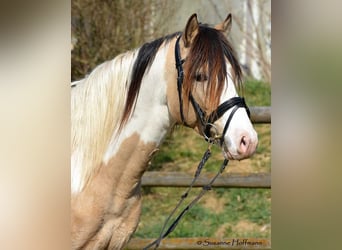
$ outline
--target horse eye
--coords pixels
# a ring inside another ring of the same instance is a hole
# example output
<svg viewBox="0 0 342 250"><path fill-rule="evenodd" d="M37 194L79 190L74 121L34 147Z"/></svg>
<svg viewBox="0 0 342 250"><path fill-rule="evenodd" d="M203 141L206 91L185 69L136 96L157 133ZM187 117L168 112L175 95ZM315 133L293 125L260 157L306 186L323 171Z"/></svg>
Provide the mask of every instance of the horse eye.
<svg viewBox="0 0 342 250"><path fill-rule="evenodd" d="M197 82L202 82L207 81L208 78L207 75L206 75L202 73L198 73L200 74L196 74L195 78Z"/></svg>

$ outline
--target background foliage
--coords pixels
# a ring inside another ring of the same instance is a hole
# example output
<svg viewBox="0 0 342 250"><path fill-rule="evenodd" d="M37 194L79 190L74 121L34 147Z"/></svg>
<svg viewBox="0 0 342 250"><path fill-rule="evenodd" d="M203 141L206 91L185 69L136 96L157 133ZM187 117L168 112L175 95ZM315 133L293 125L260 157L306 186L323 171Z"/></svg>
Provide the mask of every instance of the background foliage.
<svg viewBox="0 0 342 250"><path fill-rule="evenodd" d="M137 47L148 41L165 34L162 23L164 23L172 9L168 1L144 0L140 1L132 0L72 0L72 62L71 77L72 81L82 78L92 70L96 66L105 61L113 58L118 54Z"/></svg>

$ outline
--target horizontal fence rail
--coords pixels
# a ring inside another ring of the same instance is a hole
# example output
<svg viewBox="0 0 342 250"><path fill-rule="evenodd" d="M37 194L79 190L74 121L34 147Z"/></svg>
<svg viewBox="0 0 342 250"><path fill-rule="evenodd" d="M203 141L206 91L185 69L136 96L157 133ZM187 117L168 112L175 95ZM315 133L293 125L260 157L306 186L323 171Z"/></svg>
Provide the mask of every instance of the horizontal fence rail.
<svg viewBox="0 0 342 250"><path fill-rule="evenodd" d="M265 106L259 106L255 107L250 107L251 117L251 121L254 123L271 123L271 107Z"/></svg>
<svg viewBox="0 0 342 250"><path fill-rule="evenodd" d="M248 188L271 188L271 177L270 173L227 173L220 175L212 185L213 187ZM188 187L192 180L194 176L193 175L179 172L166 172L148 171L143 175L142 180L142 185L152 187ZM207 174L202 173L202 174L196 181L193 186L196 187L202 187L210 182L210 180L214 177L215 173L210 174L206 173Z"/></svg>
<svg viewBox="0 0 342 250"><path fill-rule="evenodd" d="M162 241L158 249L159 250L173 249L182 250L192 250L215 249L250 249L267 250L271 249L271 244L269 239L240 238L225 239L205 238L197 238L167 238ZM126 250L140 250L150 243L156 239L136 239L132 238Z"/></svg>

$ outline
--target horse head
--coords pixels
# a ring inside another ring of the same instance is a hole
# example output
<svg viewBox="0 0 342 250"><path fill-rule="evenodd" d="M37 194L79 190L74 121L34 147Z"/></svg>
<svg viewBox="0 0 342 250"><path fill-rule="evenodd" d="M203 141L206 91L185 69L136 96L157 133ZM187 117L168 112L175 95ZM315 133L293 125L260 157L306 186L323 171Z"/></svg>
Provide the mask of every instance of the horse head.
<svg viewBox="0 0 342 250"><path fill-rule="evenodd" d="M249 110L243 98L238 96L238 91L242 86L241 81L242 75L241 68L234 51L226 36L231 29L232 23L232 17L230 13L223 22L211 27L205 24L200 24L197 19L197 15L193 14L189 19L184 30L179 36L175 42L174 53L177 77L177 82L173 81L168 94L168 103L170 112L178 124L183 124L194 129L207 140L215 142L221 146L225 158L239 160L250 157L255 151L258 143L257 134L253 127L249 118Z"/></svg>

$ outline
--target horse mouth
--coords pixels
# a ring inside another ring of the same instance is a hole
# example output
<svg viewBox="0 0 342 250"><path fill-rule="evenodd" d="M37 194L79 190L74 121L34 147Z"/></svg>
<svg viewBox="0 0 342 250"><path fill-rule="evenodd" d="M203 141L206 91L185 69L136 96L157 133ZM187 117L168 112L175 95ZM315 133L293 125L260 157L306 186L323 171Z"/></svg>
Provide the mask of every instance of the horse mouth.
<svg viewBox="0 0 342 250"><path fill-rule="evenodd" d="M230 160L236 160L236 155L232 154L228 148L225 142L224 141L221 145L222 152L225 159Z"/></svg>
<svg viewBox="0 0 342 250"><path fill-rule="evenodd" d="M239 160L237 156L232 154L230 151L222 149L222 152L225 159L230 160Z"/></svg>
<svg viewBox="0 0 342 250"><path fill-rule="evenodd" d="M226 144L227 143L223 143L221 146L222 152L225 159L232 160L241 160L249 158L254 154L255 150L247 154L243 154L235 153L231 152L234 150L229 149Z"/></svg>

